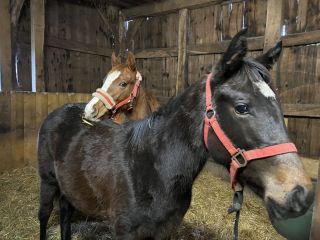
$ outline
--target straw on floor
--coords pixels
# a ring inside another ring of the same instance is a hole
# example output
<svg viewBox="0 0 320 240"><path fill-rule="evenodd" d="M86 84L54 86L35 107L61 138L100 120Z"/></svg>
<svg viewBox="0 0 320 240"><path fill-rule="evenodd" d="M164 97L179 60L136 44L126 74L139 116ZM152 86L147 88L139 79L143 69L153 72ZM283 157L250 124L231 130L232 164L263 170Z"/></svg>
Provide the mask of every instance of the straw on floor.
<svg viewBox="0 0 320 240"><path fill-rule="evenodd" d="M208 166L199 176L194 186L192 203L190 208L186 215L182 224L177 230L173 237L174 240L196 240L231 239L234 219L234 214L228 215L227 210L231 202L232 194L229 184L213 174ZM0 239L37 239L39 230L37 217L38 199L38 181L37 170L31 167L27 167L9 172L0 175ZM269 220L264 206L261 200L251 194L246 196L240 220L240 239L274 240L283 239L273 228ZM73 239L112 239L107 221L101 222L75 219L75 223L72 223ZM58 223L60 219L56 210L52 215L49 224L49 239L54 240L60 239Z"/></svg>

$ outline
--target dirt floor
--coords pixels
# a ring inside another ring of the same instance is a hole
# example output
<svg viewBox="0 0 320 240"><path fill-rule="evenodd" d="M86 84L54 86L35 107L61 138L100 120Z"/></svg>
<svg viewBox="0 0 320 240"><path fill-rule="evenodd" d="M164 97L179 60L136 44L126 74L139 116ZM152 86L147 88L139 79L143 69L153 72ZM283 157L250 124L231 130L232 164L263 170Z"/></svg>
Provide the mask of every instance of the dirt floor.
<svg viewBox="0 0 320 240"><path fill-rule="evenodd" d="M193 200L190 208L186 215L182 225L177 230L177 232L173 238L175 240L194 240L232 239L232 231L235 214L228 215L227 210L231 202L232 194L229 183L213 175L210 167L206 167L195 183L193 193ZM37 218L38 198L38 178L36 169L31 167L27 167L9 172L0 175L0 240L11 239L38 239L38 222ZM261 200L251 194L246 194L242 212L241 211L239 239L244 239L271 240L284 239L273 229ZM72 225L73 239L112 239L110 233L107 222L91 222L83 220L78 220ZM49 239L54 240L59 239L58 213L54 212L49 224Z"/></svg>

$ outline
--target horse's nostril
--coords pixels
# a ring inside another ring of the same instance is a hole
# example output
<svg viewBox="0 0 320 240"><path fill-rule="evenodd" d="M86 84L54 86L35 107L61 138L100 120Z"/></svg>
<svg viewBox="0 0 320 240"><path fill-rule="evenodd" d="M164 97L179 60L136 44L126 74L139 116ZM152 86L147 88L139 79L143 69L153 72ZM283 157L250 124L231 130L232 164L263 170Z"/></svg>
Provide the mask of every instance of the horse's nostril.
<svg viewBox="0 0 320 240"><path fill-rule="evenodd" d="M304 210L308 207L309 207L313 200L313 191L311 191L299 185L298 185L291 191L289 200L291 209L296 212L299 212Z"/></svg>

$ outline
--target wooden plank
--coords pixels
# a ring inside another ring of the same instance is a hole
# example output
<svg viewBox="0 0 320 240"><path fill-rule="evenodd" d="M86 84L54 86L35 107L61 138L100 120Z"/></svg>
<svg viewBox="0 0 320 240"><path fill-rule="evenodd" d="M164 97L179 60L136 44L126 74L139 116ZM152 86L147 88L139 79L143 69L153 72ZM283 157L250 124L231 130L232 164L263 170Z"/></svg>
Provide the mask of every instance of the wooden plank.
<svg viewBox="0 0 320 240"><path fill-rule="evenodd" d="M0 20L1 24L0 31L0 70L1 74L0 79L0 91L10 91L12 88L12 60L11 39L11 31L10 8L10 0L4 0L0 1Z"/></svg>
<svg viewBox="0 0 320 240"><path fill-rule="evenodd" d="M304 0L306 1L300 1L298 5L298 14L296 22L297 27L297 31L300 32L304 32L306 27L307 18L307 14L308 0Z"/></svg>
<svg viewBox="0 0 320 240"><path fill-rule="evenodd" d="M1 111L0 118L0 171L2 171L9 168L13 166L11 160L12 162L11 153L11 105L10 92L3 92L5 93L0 93L0 107Z"/></svg>
<svg viewBox="0 0 320 240"><path fill-rule="evenodd" d="M267 5L267 14L266 25L264 43L264 51L266 51L272 47L280 38L281 34L282 21L283 17L283 1L285 0L268 0Z"/></svg>
<svg viewBox="0 0 320 240"><path fill-rule="evenodd" d="M248 19L247 20L247 21L248 22L243 25L248 26L248 35L251 36L260 36L264 35L265 29L265 25L267 9L267 1L265 0L253 0L249 1L245 1L245 10L244 15L245 13L244 20Z"/></svg>
<svg viewBox="0 0 320 240"><path fill-rule="evenodd" d="M31 8L30 6L31 14L31 59L32 65L31 63L32 69L32 91L45 91L44 74L44 43L45 21L45 0L31 0Z"/></svg>
<svg viewBox="0 0 320 240"><path fill-rule="evenodd" d="M11 120L13 128L12 131L12 149L11 153L12 159L12 165L10 165L10 168L16 168L24 166L24 93L11 92L11 101L12 105L11 114Z"/></svg>
<svg viewBox="0 0 320 240"><path fill-rule="evenodd" d="M45 45L51 47L63 49L80 52L89 54L102 56L111 57L112 51L114 50L100 46L84 43L73 40L69 40L61 39L54 37L47 37Z"/></svg>
<svg viewBox="0 0 320 240"><path fill-rule="evenodd" d="M125 42L126 40L126 46L129 50L134 51L135 47L135 45L134 38L140 27L142 23L145 19L146 18L138 18L134 20L132 24L131 23L130 21L129 26L127 33L126 32L126 37Z"/></svg>
<svg viewBox="0 0 320 240"><path fill-rule="evenodd" d="M214 54L221 53L225 52L230 43L230 40L225 40L225 41L213 43L214 44L197 44L187 45L187 53L190 57L190 55L197 55ZM137 59L142 58L159 58L174 57L178 56L178 52L177 48L150 48L148 49L137 49L135 52L135 56ZM263 49L264 37L252 37L248 39L248 47L249 51L255 51Z"/></svg>
<svg viewBox="0 0 320 240"><path fill-rule="evenodd" d="M285 117L286 116L299 117L303 117L320 118L320 104L285 104L287 103L283 104L282 105Z"/></svg>
<svg viewBox="0 0 320 240"><path fill-rule="evenodd" d="M14 26L17 25L18 22L20 17L22 8L25 2L25 0L14 0L13 2L12 0L11 13L11 21Z"/></svg>
<svg viewBox="0 0 320 240"><path fill-rule="evenodd" d="M121 10L119 11L118 28L118 36L117 43L116 49L119 55L123 57L124 57L125 49L125 33L126 35L124 24L125 26L125 19L124 15L123 15Z"/></svg>
<svg viewBox="0 0 320 240"><path fill-rule="evenodd" d="M59 105L58 93L48 93L48 106L47 104L48 110L48 114L55 110Z"/></svg>
<svg viewBox="0 0 320 240"><path fill-rule="evenodd" d="M188 54L191 55L197 55L218 53L222 53L225 52L230 43L230 40L223 40L225 41L218 42L211 44L188 45ZM254 51L263 49L264 37L252 37L247 39L248 41L248 50L250 51Z"/></svg>
<svg viewBox="0 0 320 240"><path fill-rule="evenodd" d="M320 13L319 15L320 4L319 0L308 0L307 19L306 27L306 31L309 31L320 30Z"/></svg>
<svg viewBox="0 0 320 240"><path fill-rule="evenodd" d="M215 4L222 2L221 0L191 0L187 1L183 0L169 0L165 1L159 2L154 2L147 4L140 5L136 7L125 9L123 11L124 16L125 14L126 19L131 19L144 16L153 16L161 14L164 14L177 11L184 8L191 9L203 7Z"/></svg>
<svg viewBox="0 0 320 240"><path fill-rule="evenodd" d="M176 57L177 55L177 48L153 48L151 49L137 49L135 52L135 58L139 59L140 58L159 58L172 57Z"/></svg>
<svg viewBox="0 0 320 240"><path fill-rule="evenodd" d="M36 119L36 94L34 93L24 93L24 164L27 165L35 165L37 157L36 156L36 144L37 140Z"/></svg>
<svg viewBox="0 0 320 240"><path fill-rule="evenodd" d="M320 30L318 30L314 31L301 33L290 34L283 37L282 36L283 46L286 47L298 45L304 45L318 43L320 42Z"/></svg>
<svg viewBox="0 0 320 240"><path fill-rule="evenodd" d="M320 235L320 166L318 169L318 178L316 190L315 204L314 209L312 223L311 227L310 240L318 240Z"/></svg>
<svg viewBox="0 0 320 240"><path fill-rule="evenodd" d="M189 16L188 9L181 9L179 12L179 21L178 42L178 61L176 79L176 95L177 95L184 89L188 86L188 76L187 74L188 70L187 47L187 42L188 24L188 20Z"/></svg>
<svg viewBox="0 0 320 240"><path fill-rule="evenodd" d="M36 93L36 131L38 134L39 129L43 122L46 117L47 117L48 113L48 94L44 92Z"/></svg>

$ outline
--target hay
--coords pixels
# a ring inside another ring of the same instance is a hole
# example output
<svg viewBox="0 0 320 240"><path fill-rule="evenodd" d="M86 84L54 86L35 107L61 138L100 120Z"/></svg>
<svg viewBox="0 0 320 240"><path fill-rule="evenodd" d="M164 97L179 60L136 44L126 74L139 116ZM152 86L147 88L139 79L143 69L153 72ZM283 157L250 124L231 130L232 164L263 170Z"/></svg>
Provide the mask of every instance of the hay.
<svg viewBox="0 0 320 240"><path fill-rule="evenodd" d="M231 239L234 218L234 214L228 216L227 211L233 196L228 183L213 175L209 168L206 168L199 177L194 185L193 198L192 204L182 224L172 238L175 240L184 240L195 239L199 240L216 239ZM0 239L33 239L38 238L38 222L37 218L38 198L38 180L37 173L35 168L27 167L0 175ZM273 239L271 240L283 239L273 228L270 223L264 206L261 200L254 196L246 195L243 209L241 213L240 224L240 239L257 239L261 240ZM78 221L72 224L73 239L79 240L88 239L112 239L107 222L94 222ZM49 240L60 240L58 221L58 213L54 212L49 224Z"/></svg>

